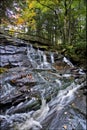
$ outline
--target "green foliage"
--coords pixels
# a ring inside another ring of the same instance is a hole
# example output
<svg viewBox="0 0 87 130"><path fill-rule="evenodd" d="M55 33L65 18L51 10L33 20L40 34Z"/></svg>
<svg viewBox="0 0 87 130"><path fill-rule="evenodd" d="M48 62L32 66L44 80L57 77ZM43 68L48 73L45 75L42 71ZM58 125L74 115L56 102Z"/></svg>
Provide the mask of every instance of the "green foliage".
<svg viewBox="0 0 87 130"><path fill-rule="evenodd" d="M61 44L62 49L65 48L66 48L68 53L69 53L72 55L85 55L86 51L85 46L86 33L85 35L86 27L86 1L84 0L31 0L11 0L5 1L7 0L1 0L1 4L0 5L2 5L1 18L2 20L5 13L6 9L9 8L14 12L17 17L15 18L17 19L12 19L12 23L18 25L18 26L21 25L28 28L28 30L27 34L35 35L40 36L44 38L49 39L51 45L55 45L57 47L54 49L57 49L59 45L58 46L58 41L60 38L62 45ZM17 5L20 9L20 11L18 11L14 8L13 8L13 4L14 2L18 4ZM8 20L9 22L9 18L8 16ZM7 3L9 2L10 4ZM11 6L12 8L10 8ZM11 19L10 20L11 22Z"/></svg>

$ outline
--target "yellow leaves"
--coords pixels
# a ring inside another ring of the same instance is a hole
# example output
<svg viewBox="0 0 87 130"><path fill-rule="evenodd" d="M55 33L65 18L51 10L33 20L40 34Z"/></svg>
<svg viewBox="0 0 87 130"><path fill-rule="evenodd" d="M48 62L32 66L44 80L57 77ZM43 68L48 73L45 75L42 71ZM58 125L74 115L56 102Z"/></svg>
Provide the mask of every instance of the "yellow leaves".
<svg viewBox="0 0 87 130"><path fill-rule="evenodd" d="M26 0L26 4L30 11L31 10L33 9L34 10L36 8L37 4L37 0Z"/></svg>
<svg viewBox="0 0 87 130"><path fill-rule="evenodd" d="M18 18L16 23L19 25L24 23L25 22L23 18L19 17L21 18Z"/></svg>
<svg viewBox="0 0 87 130"><path fill-rule="evenodd" d="M29 9L32 9L33 8L33 4L31 2L29 5Z"/></svg>
<svg viewBox="0 0 87 130"><path fill-rule="evenodd" d="M22 15L25 20L27 21L28 20L29 22L30 19L34 19L35 15L36 17L36 11L35 13L34 7L35 5L34 4L36 3L32 2L27 4L29 5L22 11Z"/></svg>
<svg viewBox="0 0 87 130"><path fill-rule="evenodd" d="M29 9L34 9L35 7L35 1L33 1L28 4Z"/></svg>
<svg viewBox="0 0 87 130"><path fill-rule="evenodd" d="M35 10L36 6L36 0L32 0L31 2L31 0L27 0L26 2L27 6L25 8L22 12L22 17L25 21L26 23L27 21L27 25L33 30L37 29L36 28L36 23L35 18L36 14ZM20 23L20 22L19 21L19 23Z"/></svg>

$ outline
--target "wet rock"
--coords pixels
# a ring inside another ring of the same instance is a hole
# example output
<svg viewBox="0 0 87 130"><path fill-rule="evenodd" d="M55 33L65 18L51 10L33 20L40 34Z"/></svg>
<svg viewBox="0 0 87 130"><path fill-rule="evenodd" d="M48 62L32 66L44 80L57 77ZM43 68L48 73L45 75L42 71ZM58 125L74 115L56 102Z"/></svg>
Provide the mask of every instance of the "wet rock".
<svg viewBox="0 0 87 130"><path fill-rule="evenodd" d="M8 114L21 113L32 110L34 110L36 105L36 109L37 108L36 104L40 105L37 103L39 103L37 99L33 98L32 99L28 101L26 99L24 102L20 102L20 104L15 107L10 107L12 108L8 109L6 113Z"/></svg>
<svg viewBox="0 0 87 130"><path fill-rule="evenodd" d="M77 110L78 111L84 115L85 117L86 113L86 96L84 96L82 90L79 90L78 96L74 102L72 104L73 109Z"/></svg>
<svg viewBox="0 0 87 130"><path fill-rule="evenodd" d="M0 75L0 85L1 83L0 90L0 103L1 113L0 117L4 116L4 118L1 118L1 129L3 130L5 129L14 130L13 123L14 125L12 116L17 117L16 119L15 117L15 122L20 123L19 119L20 115L16 116L14 115L17 114L23 114L24 118L21 118L26 121L27 121L26 114L31 111L36 111L36 110L41 112L45 115L44 111L45 107L45 105L43 109L40 109L41 103L41 99L44 98L46 104L49 108L49 111L44 119L40 122L43 128L41 129L46 130L44 129L53 130L58 130L56 129L62 130L66 129L69 130L81 128L84 130L86 125L85 122L86 109L85 96L83 96L83 87L86 86L84 82L86 81L86 78L85 73L81 72L83 71L75 67L70 66L68 63L63 61L63 55L59 54L55 52L44 52L40 50L36 50L31 46L23 46L24 42L19 39L12 39L9 37L8 39L12 40L13 44L15 40L15 45L10 44L10 43L6 45L4 44L0 46L1 54L1 66L6 67L4 68L8 67L8 70ZM52 55L54 59L51 59L51 54L54 54ZM10 123L9 125L8 119L10 119ZM78 92L78 89L82 89L80 90ZM23 124L23 120L22 121Z"/></svg>
<svg viewBox="0 0 87 130"><path fill-rule="evenodd" d="M62 130L66 129L71 130L78 130L76 129L86 130L86 115L85 117L86 113L86 100L85 95L84 97L81 91L79 91L79 94L78 92L77 96L73 102L68 106L67 106L63 109L59 111L58 111L54 108L53 107L52 111L42 123L43 129L43 130L47 128L49 130L61 129ZM82 105L83 103L83 107Z"/></svg>

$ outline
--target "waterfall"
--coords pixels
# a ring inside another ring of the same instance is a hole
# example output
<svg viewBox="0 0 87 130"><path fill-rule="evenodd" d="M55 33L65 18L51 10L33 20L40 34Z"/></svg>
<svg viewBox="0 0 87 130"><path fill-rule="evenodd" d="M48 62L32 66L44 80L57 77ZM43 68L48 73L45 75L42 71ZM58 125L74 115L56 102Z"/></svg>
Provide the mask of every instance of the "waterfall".
<svg viewBox="0 0 87 130"><path fill-rule="evenodd" d="M47 57L45 53L44 52L39 50L39 49L36 51L31 44L29 48L27 45L27 56L33 67L35 68L35 66L38 66L36 68L41 69L46 68L50 68L51 66L47 61ZM51 63L54 63L54 57L52 53L51 56ZM38 60L35 58L38 57ZM38 61L39 61L39 62L38 63Z"/></svg>
<svg viewBox="0 0 87 130"><path fill-rule="evenodd" d="M48 64L46 54L43 54L43 63L42 64L43 68L50 68L51 67L49 63Z"/></svg>
<svg viewBox="0 0 87 130"><path fill-rule="evenodd" d="M30 51L28 45L27 47L27 56L30 61L32 61L32 59L30 55Z"/></svg>
<svg viewBox="0 0 87 130"><path fill-rule="evenodd" d="M46 53L45 55L43 52L39 53L40 57L41 58L42 58L41 64L37 67L40 69L46 68L47 69L52 67L50 65L47 61ZM41 60L41 59L40 59L40 60Z"/></svg>
<svg viewBox="0 0 87 130"><path fill-rule="evenodd" d="M51 63L54 63L54 55L55 54L51 53Z"/></svg>
<svg viewBox="0 0 87 130"><path fill-rule="evenodd" d="M32 46L31 44L29 49L28 45L27 48L27 56L29 60L30 61L33 68L37 68L38 65L37 64L35 60L34 59L35 53L34 55L35 52L33 51L35 51Z"/></svg>
<svg viewBox="0 0 87 130"><path fill-rule="evenodd" d="M29 49L30 47L30 53L34 54L34 50L32 45L31 43Z"/></svg>
<svg viewBox="0 0 87 130"><path fill-rule="evenodd" d="M37 52L39 57L40 64L41 62L41 58L43 54L43 52L39 50L39 47Z"/></svg>
<svg viewBox="0 0 87 130"><path fill-rule="evenodd" d="M64 57L60 54L56 54L56 53L52 51L52 52L43 51L39 49L35 49L33 46L28 43L24 42L28 45L27 46L23 46L7 45L2 44L0 47L1 53L1 64L0 87L0 104L1 108L0 119L0 124L1 122L0 129L3 130L7 129L10 130L27 130L31 129L33 130L37 130L44 129L42 130L50 129L48 130L66 129L68 130L77 128L78 122L81 122L83 126L82 129L87 130L83 127L87 125L81 121L85 121L85 116L86 110L85 112L86 107L85 103L86 87L86 75L83 70L78 68L79 67L70 68L74 66L73 65L66 57ZM63 126L67 126L67 128L65 127ZM63 61L60 60L63 59ZM6 70L3 69L6 68ZM75 110L78 109L78 111ZM85 95L82 94L84 93Z"/></svg>
<svg viewBox="0 0 87 130"><path fill-rule="evenodd" d="M48 112L50 109L47 103L46 104L46 100L42 97L41 101L42 99L42 104L40 109L33 113L33 117L35 120L40 122L44 120L48 113Z"/></svg>
<svg viewBox="0 0 87 130"><path fill-rule="evenodd" d="M71 85L66 88L67 89L61 90L59 91L57 97L56 97L54 101L53 99L50 103L50 106L54 106L52 105L56 106L57 110L61 110L62 109L66 106L72 101L74 100L76 91L82 87L83 85L84 87L84 83L80 84L80 85L75 83L74 81L72 84L71 82Z"/></svg>
<svg viewBox="0 0 87 130"><path fill-rule="evenodd" d="M63 61L69 65L69 66L74 67L74 65L65 57L64 56Z"/></svg>
<svg viewBox="0 0 87 130"><path fill-rule="evenodd" d="M43 63L46 64L47 64L47 58L45 54L43 54Z"/></svg>
<svg viewBox="0 0 87 130"><path fill-rule="evenodd" d="M74 100L75 96L76 89L77 91L81 86L82 85L77 85L74 83L73 83L68 87L71 87L71 89L66 90L68 89L64 90L60 90L60 94L59 92L57 99L58 98L57 110L59 110L63 108L67 105L72 101ZM75 87L74 88L74 86L75 86ZM72 87L73 87L73 88L72 89Z"/></svg>

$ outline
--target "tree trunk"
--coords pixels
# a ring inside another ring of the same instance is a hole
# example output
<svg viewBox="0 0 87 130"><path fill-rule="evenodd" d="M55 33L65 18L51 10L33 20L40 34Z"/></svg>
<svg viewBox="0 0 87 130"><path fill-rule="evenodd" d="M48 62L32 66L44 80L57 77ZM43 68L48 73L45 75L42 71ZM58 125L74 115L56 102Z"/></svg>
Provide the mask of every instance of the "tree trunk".
<svg viewBox="0 0 87 130"><path fill-rule="evenodd" d="M69 19L68 32L68 43L71 44L71 4L72 0L69 0Z"/></svg>

